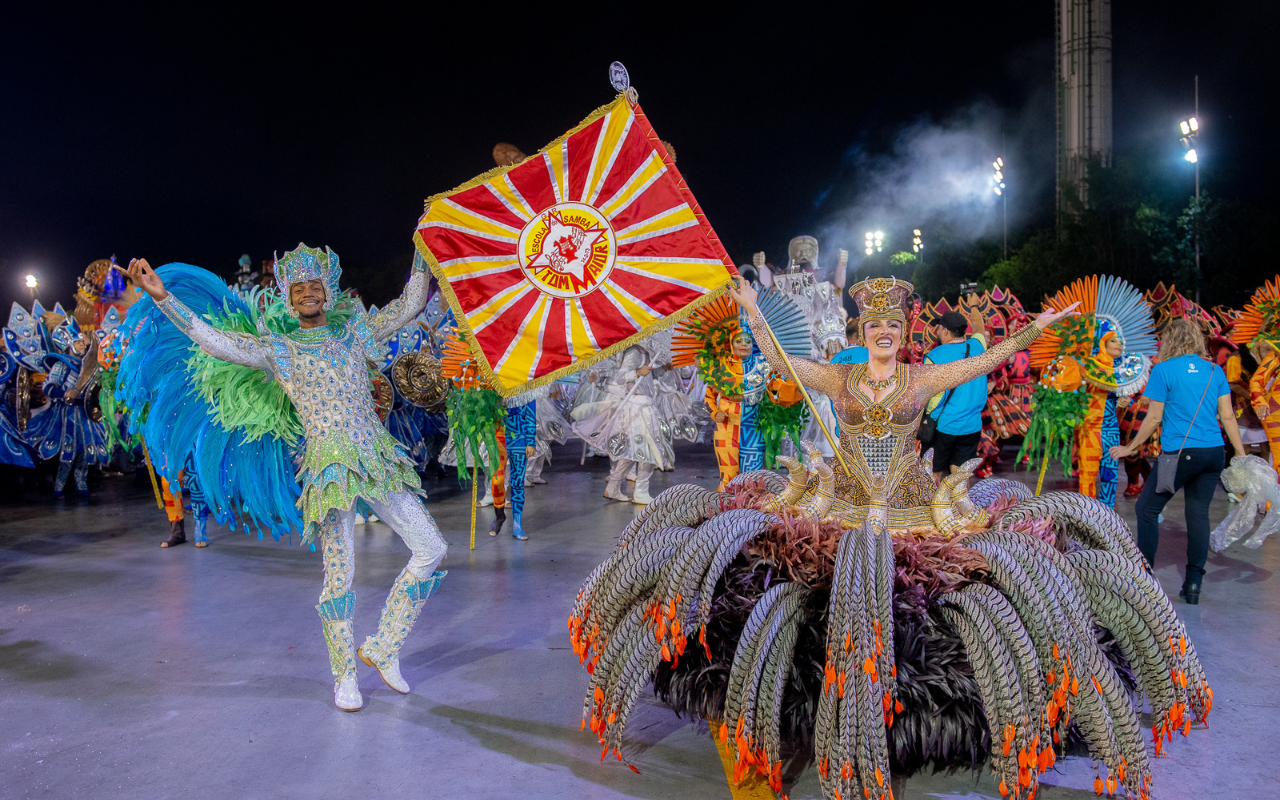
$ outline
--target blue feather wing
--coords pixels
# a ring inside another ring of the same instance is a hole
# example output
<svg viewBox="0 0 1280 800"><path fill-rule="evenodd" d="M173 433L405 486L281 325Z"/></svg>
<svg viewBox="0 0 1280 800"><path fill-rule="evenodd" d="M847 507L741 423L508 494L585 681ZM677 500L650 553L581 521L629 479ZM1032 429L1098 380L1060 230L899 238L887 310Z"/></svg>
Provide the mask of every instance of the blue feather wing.
<svg viewBox="0 0 1280 800"><path fill-rule="evenodd" d="M248 443L242 430L224 430L214 419L213 407L191 388L187 365L192 353L192 341L169 321L147 295L132 306L122 328L129 333L117 380L117 398L131 409L144 409L144 421L135 413L130 418L130 432L141 431L157 471L174 484L183 466L194 469L212 513L219 522L234 527L238 515L246 524L246 532L269 530L277 540L303 525L296 503L300 494L291 457L298 444L267 436ZM167 290L199 315L251 311L244 300L212 273L190 265L174 263L158 268L157 273L164 281Z"/></svg>

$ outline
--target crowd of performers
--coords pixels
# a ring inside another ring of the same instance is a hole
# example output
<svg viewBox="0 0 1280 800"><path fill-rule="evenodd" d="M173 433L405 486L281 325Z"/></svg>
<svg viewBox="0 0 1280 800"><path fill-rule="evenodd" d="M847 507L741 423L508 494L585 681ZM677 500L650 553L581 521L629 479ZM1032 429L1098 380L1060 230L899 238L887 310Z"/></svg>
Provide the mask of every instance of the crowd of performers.
<svg viewBox="0 0 1280 800"><path fill-rule="evenodd" d="M75 310L12 307L1 357L0 462L29 474L48 463L55 497L89 494L89 471L145 468L171 524L165 547L183 545L189 507L197 546L207 545L207 520L277 538L295 535L323 555L325 575L318 606L340 709L360 709L357 660L376 668L390 688L408 693L397 656L424 605L441 584L446 544L421 499L423 477L453 466L493 515L489 532L526 540L538 524L523 517L525 491L546 483L553 445L580 439L582 456L610 460L604 499L645 506L577 596L569 625L575 649L592 671L583 721L619 759L627 716L647 682L676 710L706 719L735 760L738 780L755 771L780 792L783 760L815 761L827 797L891 797L890 780L920 769L993 765L1006 796L1031 797L1039 775L1065 752L1089 752L1100 766L1097 789L1146 797L1152 775L1133 702L1144 695L1152 709L1154 747L1206 718L1213 696L1185 632L1115 509L1122 465L1130 498L1140 492L1161 443L1144 435L1141 449L1117 459L1141 427L1149 402L1143 392L1164 331L1177 320L1194 322L1226 378L1244 446L1265 458L1242 463L1228 486L1239 510L1215 534L1215 546L1238 540L1280 495L1280 279L1261 288L1247 309L1206 311L1163 283L1145 294L1112 277L1082 279L1042 302L1047 311L1032 320L1018 299L1000 288L928 304L897 278L861 280L844 303L846 254L824 273L816 240L798 236L782 269L756 258L737 288L680 322L550 386L505 399L486 385L420 257L400 298L379 309L340 287L337 254L301 245L251 274L246 256L236 286L192 265L94 262L80 282ZM387 523L412 553L390 590L377 629L357 647L353 622L354 525L373 518ZM974 381L987 398L971 448L935 461L916 433L935 400ZM713 447L720 479L716 489L684 485L652 497L650 477L673 469L680 441ZM1008 442L1021 443L1014 465L1046 474L1051 464L1078 480L1078 492L1031 492L1015 481L988 478ZM945 359L934 348L972 340L982 345ZM1251 546L1280 524L1268 513Z"/></svg>

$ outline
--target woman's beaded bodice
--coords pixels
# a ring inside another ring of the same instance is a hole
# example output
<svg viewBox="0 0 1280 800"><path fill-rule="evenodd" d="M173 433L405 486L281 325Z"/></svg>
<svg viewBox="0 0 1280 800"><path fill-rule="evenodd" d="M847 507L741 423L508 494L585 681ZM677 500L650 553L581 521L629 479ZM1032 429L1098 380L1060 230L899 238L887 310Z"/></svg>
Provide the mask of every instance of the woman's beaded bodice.
<svg viewBox="0 0 1280 800"><path fill-rule="evenodd" d="M852 475L836 469L836 509L846 511L871 505L874 499L869 489L883 477L887 498L881 499L891 508L890 519L899 518L905 526L919 516L923 525L928 523L927 508L934 486L916 454L915 437L924 408L930 398L993 370L1012 354L1027 347L1040 333L1036 326L1030 325L980 355L944 364L897 365L894 388L884 397L875 401L861 386L867 374L867 364L824 364L801 358L788 359L803 385L827 395L832 400L840 426L840 450ZM776 371L787 375L787 366L758 315L751 315L750 324L761 351Z"/></svg>

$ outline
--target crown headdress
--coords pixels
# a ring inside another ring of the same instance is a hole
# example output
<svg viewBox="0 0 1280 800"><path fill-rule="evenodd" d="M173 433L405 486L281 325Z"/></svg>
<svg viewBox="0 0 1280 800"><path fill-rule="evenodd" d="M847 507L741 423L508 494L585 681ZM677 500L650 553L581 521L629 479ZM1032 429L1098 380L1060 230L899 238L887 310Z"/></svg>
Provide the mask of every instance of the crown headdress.
<svg viewBox="0 0 1280 800"><path fill-rule="evenodd" d="M857 305L860 322L881 319L897 320L905 325L907 302L914 290L914 286L909 282L892 277L878 277L863 280L850 288L849 293Z"/></svg>
<svg viewBox="0 0 1280 800"><path fill-rule="evenodd" d="M318 279L323 280L326 294L324 310L330 312L335 306L339 292L339 281L341 270L338 256L327 247L323 249L307 247L303 242L298 247L288 252L282 257L276 255L274 271L277 288L285 300L285 306L288 313L296 319L297 313L292 304L289 294L291 285Z"/></svg>

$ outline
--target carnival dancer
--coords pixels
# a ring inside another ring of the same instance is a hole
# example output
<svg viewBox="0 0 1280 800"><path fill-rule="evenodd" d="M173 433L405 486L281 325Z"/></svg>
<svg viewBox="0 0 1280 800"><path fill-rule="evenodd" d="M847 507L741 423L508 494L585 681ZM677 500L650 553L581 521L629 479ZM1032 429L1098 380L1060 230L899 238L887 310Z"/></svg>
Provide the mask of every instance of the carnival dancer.
<svg viewBox="0 0 1280 800"><path fill-rule="evenodd" d="M366 361L382 343L422 310L428 281L424 263L418 258L403 295L375 314L331 323L328 316L338 302L340 265L334 252L301 246L275 261L275 280L288 315L297 320L297 328L281 335L260 324L259 335L225 332L212 326L166 290L164 280L142 259L131 261L129 275L176 327L216 359L268 372L276 379L297 410L305 430L305 451L299 471L304 542L319 541L324 553L325 582L318 606L335 680L335 704L341 709L354 712L363 706L356 673L356 657L376 668L390 688L405 694L411 689L400 673L398 654L424 605L447 573L435 570L446 554L446 543L422 503L420 482L406 453L380 423L374 407ZM362 500L400 535L413 554L389 593L377 630L356 650L352 626L354 607L354 521L356 501Z"/></svg>
<svg viewBox="0 0 1280 800"><path fill-rule="evenodd" d="M789 262L786 270L772 271L762 263L759 269L763 286L774 288L792 297L806 317L811 333L811 358L824 363L846 347L845 320L840 294L845 285L848 253L842 248L831 280L821 280L818 271L820 249L816 238L805 235L793 238L788 247ZM821 431L818 417L809 420L802 438L816 443L826 456L834 455ZM828 430L834 430L838 424L829 404L814 398L818 416Z"/></svg>
<svg viewBox="0 0 1280 800"><path fill-rule="evenodd" d="M569 421L565 418L558 405L562 392L563 384L553 383L545 396L540 396L535 400L536 434L535 454L529 461L526 474L525 486L544 485L548 482L542 475L543 470L552 458L550 443L564 444L568 441L571 428Z"/></svg>
<svg viewBox="0 0 1280 800"><path fill-rule="evenodd" d="M706 384L705 404L715 425L713 441L720 473L721 491L740 473L771 468L782 438L791 435L797 442L807 417L794 384L776 375L757 347L739 307L728 298L719 298L684 320L672 342L672 364L677 367L696 364L701 381ZM774 289L767 289L760 297L772 327L787 352L797 355L810 353L806 320L792 299Z"/></svg>
<svg viewBox="0 0 1280 800"><path fill-rule="evenodd" d="M1131 400L1127 397L1117 397L1114 391L1116 387L1115 369L1124 353L1124 344L1114 330L1107 329L1102 335L1095 355L1084 362L1084 378L1090 394L1090 404L1083 423L1079 430L1079 477L1081 494L1096 497L1111 508L1115 506L1119 464L1110 454L1111 448L1121 445L1117 411L1126 408Z"/></svg>
<svg viewBox="0 0 1280 800"><path fill-rule="evenodd" d="M777 794L783 792L782 751L812 756L826 798L890 797L894 778L927 769L979 769L988 756L1008 800L1029 800L1064 748L1072 724L1106 773L1096 775L1094 791L1149 797L1152 772L1140 719L1121 674L1133 676L1152 703L1151 723L1159 741L1207 716L1213 697L1186 631L1118 516L1092 498L1061 491L1033 498L1022 484L991 479L968 488L971 463L936 486L916 450L915 435L927 399L987 373L1073 309L1047 310L1026 328L978 356L935 366L899 362L909 284L887 277L853 286L871 356L867 364L835 365L784 357L773 344L745 280L737 293L761 350L776 370L795 370L803 384L834 398L841 425L838 463L832 465L810 448L808 463L788 462L789 480L765 471L738 477L723 494L688 484L670 488L626 527L614 551L584 582L569 617L570 641L590 675L582 720L609 753L623 760L624 733L638 694L648 685L677 712L708 720L734 783L757 771ZM1098 645L1095 624L1128 641L1122 658Z"/></svg>
<svg viewBox="0 0 1280 800"><path fill-rule="evenodd" d="M522 525L522 515L524 504L528 461L536 455L537 435L536 398L526 393L507 400L507 413L504 423L509 488L507 493L512 510L513 529L512 536L520 541L529 538ZM498 529L490 530L491 535L497 535Z"/></svg>
<svg viewBox="0 0 1280 800"><path fill-rule="evenodd" d="M45 365L49 371L41 388L50 404L32 416L27 433L28 440L35 444L42 460L57 457L60 461L54 486L54 497L62 497L69 478L73 473L77 496L88 497L87 475L90 467L107 463L106 433L101 421L92 419L87 409L87 402L96 390L97 352L96 340L84 335L75 319L69 318L54 325L51 335L54 351L45 356Z"/></svg>
<svg viewBox="0 0 1280 800"><path fill-rule="evenodd" d="M1051 302L1057 305L1079 301L1087 311L1046 333L1031 349L1031 366L1042 367L1041 389L1022 453L1046 459L1051 451L1067 454L1074 439L1081 494L1101 499L1108 507L1114 507L1119 465L1108 454L1121 443L1117 415L1145 385L1156 350L1156 340L1149 306L1136 288L1114 276L1093 276L1075 281L1057 293ZM1043 454L1037 449L1047 441Z"/></svg>
<svg viewBox="0 0 1280 800"><path fill-rule="evenodd" d="M574 432L590 446L610 456L611 467L604 496L608 499L645 505L652 500L647 489L654 469L664 469L674 464L674 455L669 438L661 429L655 406L657 386L649 353L640 345L631 345L621 355L617 367L607 378L597 399L577 406L572 414ZM632 499L622 493L622 484L633 467L637 475Z"/></svg>
<svg viewBox="0 0 1280 800"><path fill-rule="evenodd" d="M33 450L18 427L15 403L10 398L16 394L16 389L11 392L10 383L17 377L18 361L7 352L0 351L0 463L25 468L34 468Z"/></svg>

